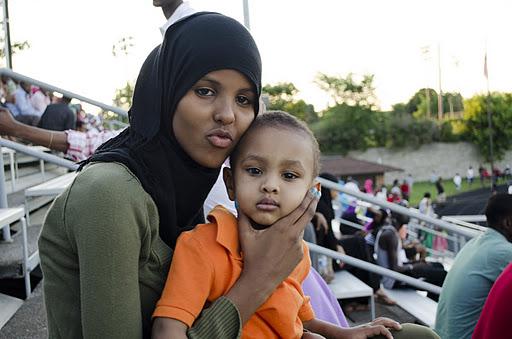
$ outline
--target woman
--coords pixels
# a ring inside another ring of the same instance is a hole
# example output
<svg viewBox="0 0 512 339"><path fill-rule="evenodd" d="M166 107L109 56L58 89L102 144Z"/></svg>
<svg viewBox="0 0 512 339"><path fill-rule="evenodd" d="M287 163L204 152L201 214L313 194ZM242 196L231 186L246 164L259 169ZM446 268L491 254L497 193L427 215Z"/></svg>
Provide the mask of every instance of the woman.
<svg viewBox="0 0 512 339"><path fill-rule="evenodd" d="M162 45L151 53L142 67L135 89L130 115L131 126L118 136L105 144L85 163L75 181L54 203L48 212L39 243L50 338L108 337L137 338L150 336L150 317L163 286L177 236L186 226L195 224L205 198L215 181L222 163L251 123L259 109L261 66L258 50L250 34L235 20L213 13L200 13L177 23L168 29ZM264 232L252 232L247 220L241 223L241 241L246 263L241 276L230 291L211 305L189 331L189 337L235 337L248 317L260 306L273 290L294 268L301 258L300 234L316 209L316 200L309 194L299 208Z"/></svg>

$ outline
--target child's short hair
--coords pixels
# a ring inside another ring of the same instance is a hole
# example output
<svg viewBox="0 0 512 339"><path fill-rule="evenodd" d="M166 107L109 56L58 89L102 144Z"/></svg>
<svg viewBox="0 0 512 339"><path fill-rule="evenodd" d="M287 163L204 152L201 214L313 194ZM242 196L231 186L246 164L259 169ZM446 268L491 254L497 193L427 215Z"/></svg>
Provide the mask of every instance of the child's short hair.
<svg viewBox="0 0 512 339"><path fill-rule="evenodd" d="M313 178L318 176L320 168L319 167L320 151L318 143L312 132L306 124L287 112L281 111L268 111L259 115L258 115L248 130L253 131L256 129L266 127L270 127L278 129L287 129L293 131L301 132L310 140L314 163L313 170ZM239 154L239 150L243 142L243 137L230 155L230 166L233 168Z"/></svg>

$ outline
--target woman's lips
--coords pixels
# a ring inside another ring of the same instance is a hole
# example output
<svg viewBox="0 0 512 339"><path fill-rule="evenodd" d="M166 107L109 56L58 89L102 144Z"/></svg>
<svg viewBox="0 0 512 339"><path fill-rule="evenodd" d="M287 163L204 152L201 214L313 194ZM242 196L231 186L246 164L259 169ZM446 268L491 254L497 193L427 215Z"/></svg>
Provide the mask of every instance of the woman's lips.
<svg viewBox="0 0 512 339"><path fill-rule="evenodd" d="M216 130L214 131L213 131L207 135L207 139L212 146L220 148L227 148L231 146L233 142L232 138L229 132L228 132L221 130Z"/></svg>

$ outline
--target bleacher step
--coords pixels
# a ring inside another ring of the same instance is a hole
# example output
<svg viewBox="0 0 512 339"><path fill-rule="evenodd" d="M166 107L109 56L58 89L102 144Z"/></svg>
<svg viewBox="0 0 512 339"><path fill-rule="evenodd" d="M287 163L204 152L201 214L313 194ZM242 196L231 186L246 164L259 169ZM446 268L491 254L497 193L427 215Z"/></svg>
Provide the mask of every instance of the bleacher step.
<svg viewBox="0 0 512 339"><path fill-rule="evenodd" d="M4 326L18 310L23 304L23 300L10 296L0 293L0 331Z"/></svg>

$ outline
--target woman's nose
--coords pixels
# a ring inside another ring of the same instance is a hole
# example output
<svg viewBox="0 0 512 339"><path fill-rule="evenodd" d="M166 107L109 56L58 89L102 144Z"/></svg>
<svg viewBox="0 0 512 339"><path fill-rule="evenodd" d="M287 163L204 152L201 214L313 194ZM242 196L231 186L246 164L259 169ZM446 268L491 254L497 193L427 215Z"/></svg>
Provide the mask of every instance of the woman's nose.
<svg viewBox="0 0 512 339"><path fill-rule="evenodd" d="M234 104L230 102L230 100L225 99L221 99L215 109L216 110L214 116L215 121L223 125L228 125L234 122L235 120L235 111L233 105Z"/></svg>

